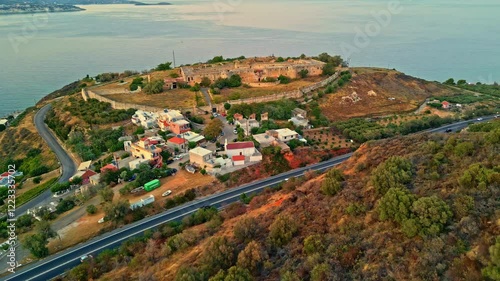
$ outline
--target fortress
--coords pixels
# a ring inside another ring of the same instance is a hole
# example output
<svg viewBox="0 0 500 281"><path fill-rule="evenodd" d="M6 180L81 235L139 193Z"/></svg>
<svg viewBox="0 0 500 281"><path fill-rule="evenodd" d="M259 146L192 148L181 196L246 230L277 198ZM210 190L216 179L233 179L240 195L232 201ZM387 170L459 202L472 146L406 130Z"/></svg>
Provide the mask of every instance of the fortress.
<svg viewBox="0 0 500 281"><path fill-rule="evenodd" d="M302 70L307 70L309 76L318 76L322 74L323 67L326 63L311 59L292 59L282 62L277 62L275 57L265 57L261 58L253 58L228 62L212 64L203 64L191 66L184 66L180 68L182 77L184 81L191 85L201 82L204 77L208 78L213 82L220 78L228 78L233 75L239 75L242 79L242 83L257 83L262 81L266 78L277 78L281 75L287 76L293 79L301 77L299 73Z"/></svg>

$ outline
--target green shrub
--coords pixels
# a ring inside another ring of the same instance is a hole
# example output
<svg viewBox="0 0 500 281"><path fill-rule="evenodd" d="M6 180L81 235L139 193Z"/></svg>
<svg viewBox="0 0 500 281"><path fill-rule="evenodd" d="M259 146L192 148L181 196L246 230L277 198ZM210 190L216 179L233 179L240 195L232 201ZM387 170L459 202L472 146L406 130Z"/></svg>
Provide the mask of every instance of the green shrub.
<svg viewBox="0 0 500 281"><path fill-rule="evenodd" d="M96 213L97 211L97 207L94 205L90 205L88 206L87 206L86 210L88 214L92 215Z"/></svg>
<svg viewBox="0 0 500 281"><path fill-rule="evenodd" d="M276 218L270 227L269 239L271 243L274 247L280 247L284 246L290 242L298 230L297 224L295 220L288 216L281 214L276 217Z"/></svg>
<svg viewBox="0 0 500 281"><path fill-rule="evenodd" d="M43 177L38 176L34 178L33 179L33 183L38 184L41 182L42 178Z"/></svg>

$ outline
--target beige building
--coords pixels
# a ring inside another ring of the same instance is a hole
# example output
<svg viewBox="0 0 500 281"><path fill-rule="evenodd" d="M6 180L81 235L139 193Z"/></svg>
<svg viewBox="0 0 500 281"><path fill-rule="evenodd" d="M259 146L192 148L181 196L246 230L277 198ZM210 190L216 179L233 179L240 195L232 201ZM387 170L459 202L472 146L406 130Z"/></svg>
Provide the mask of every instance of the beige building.
<svg viewBox="0 0 500 281"><path fill-rule="evenodd" d="M288 142L294 139L298 139L298 133L294 131L287 128L282 129L272 130L268 131L268 134L274 137L278 140L284 142Z"/></svg>
<svg viewBox="0 0 500 281"><path fill-rule="evenodd" d="M262 81L266 78L277 78L281 75L287 76L293 79L300 77L300 71L307 70L309 76L317 76L322 75L323 66L326 64L323 62L311 59L302 59L290 60L283 62L276 62L276 57L263 57L259 58L254 58L216 64L203 64L192 66L185 66L181 67L181 74L184 81L193 86L196 83L200 83L205 76L213 82L220 78L228 78L234 75L239 75L242 79L242 83L257 83Z"/></svg>
<svg viewBox="0 0 500 281"><path fill-rule="evenodd" d="M247 136L251 135L251 129L260 127L260 123L257 120L253 119L249 119L243 118L239 120L237 120L233 123L236 125L239 125L241 129L243 129L245 135Z"/></svg>
<svg viewBox="0 0 500 281"><path fill-rule="evenodd" d="M200 167L205 167L209 161L213 158L212 153L213 152L209 150L201 147L197 147L195 148L190 150L189 153L190 160L191 164L195 164Z"/></svg>
<svg viewBox="0 0 500 281"><path fill-rule="evenodd" d="M133 157L141 159L155 160L159 157L162 150L160 146L164 144L164 140L160 137L152 137L150 138L144 138L137 142L133 143L129 141L125 141L124 144L125 151L127 151L131 153Z"/></svg>

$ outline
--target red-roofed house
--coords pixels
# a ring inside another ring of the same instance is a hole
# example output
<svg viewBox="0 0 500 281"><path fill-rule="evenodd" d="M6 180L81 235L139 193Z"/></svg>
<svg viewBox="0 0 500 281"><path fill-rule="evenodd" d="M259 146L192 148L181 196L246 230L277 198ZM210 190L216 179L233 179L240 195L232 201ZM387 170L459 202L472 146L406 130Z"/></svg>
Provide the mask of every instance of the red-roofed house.
<svg viewBox="0 0 500 281"><path fill-rule="evenodd" d="M450 103L446 101L444 101L440 104L442 104L442 108L445 109L449 109L450 107Z"/></svg>
<svg viewBox="0 0 500 281"><path fill-rule="evenodd" d="M90 177L95 176L93 175L97 175L97 173L91 170L88 170L81 176L82 180L82 185L85 185L90 183Z"/></svg>
<svg viewBox="0 0 500 281"><path fill-rule="evenodd" d="M101 173L103 173L107 171L117 171L118 169L115 165L111 164L109 164L105 166L100 169Z"/></svg>
<svg viewBox="0 0 500 281"><path fill-rule="evenodd" d="M232 157L236 155L251 156L256 153L255 152L255 147L254 143L250 141L246 142L227 143L227 139L226 141L225 148L226 154L230 157Z"/></svg>
<svg viewBox="0 0 500 281"><path fill-rule="evenodd" d="M186 148L187 140L182 138L176 137L174 137L167 140L167 146L173 148L173 149L177 148L179 150L183 150Z"/></svg>
<svg viewBox="0 0 500 281"><path fill-rule="evenodd" d="M245 163L245 156L243 155L236 155L232 157L233 165L235 166L244 165Z"/></svg>
<svg viewBox="0 0 500 281"><path fill-rule="evenodd" d="M236 113L233 115L235 121L236 120L240 120L244 118L242 114Z"/></svg>

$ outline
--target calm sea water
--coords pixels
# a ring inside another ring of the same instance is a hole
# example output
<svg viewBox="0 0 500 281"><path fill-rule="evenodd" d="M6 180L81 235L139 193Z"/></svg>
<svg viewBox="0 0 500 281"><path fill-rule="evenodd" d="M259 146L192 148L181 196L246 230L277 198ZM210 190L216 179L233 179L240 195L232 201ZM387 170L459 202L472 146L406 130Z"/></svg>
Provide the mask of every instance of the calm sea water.
<svg viewBox="0 0 500 281"><path fill-rule="evenodd" d="M172 1L172 6L139 7L127 5L82 6L88 11L72 13L0 16L0 116L32 105L46 94L88 74L95 75L102 72L149 69L161 62L172 60L172 51L175 50L177 64L204 61L216 55L228 57L269 55L294 56L303 53L314 55L324 51L350 58L351 65L374 66L395 68L411 75L431 80L442 81L450 77L464 78L470 81L494 82L500 80L500 19L497 15L500 10L500 2L496 0L467 1L463 0L446 1L437 0L401 1L396 8L388 8L390 1L370 0L313 0L309 1L283 0L218 0L214 1Z"/></svg>

